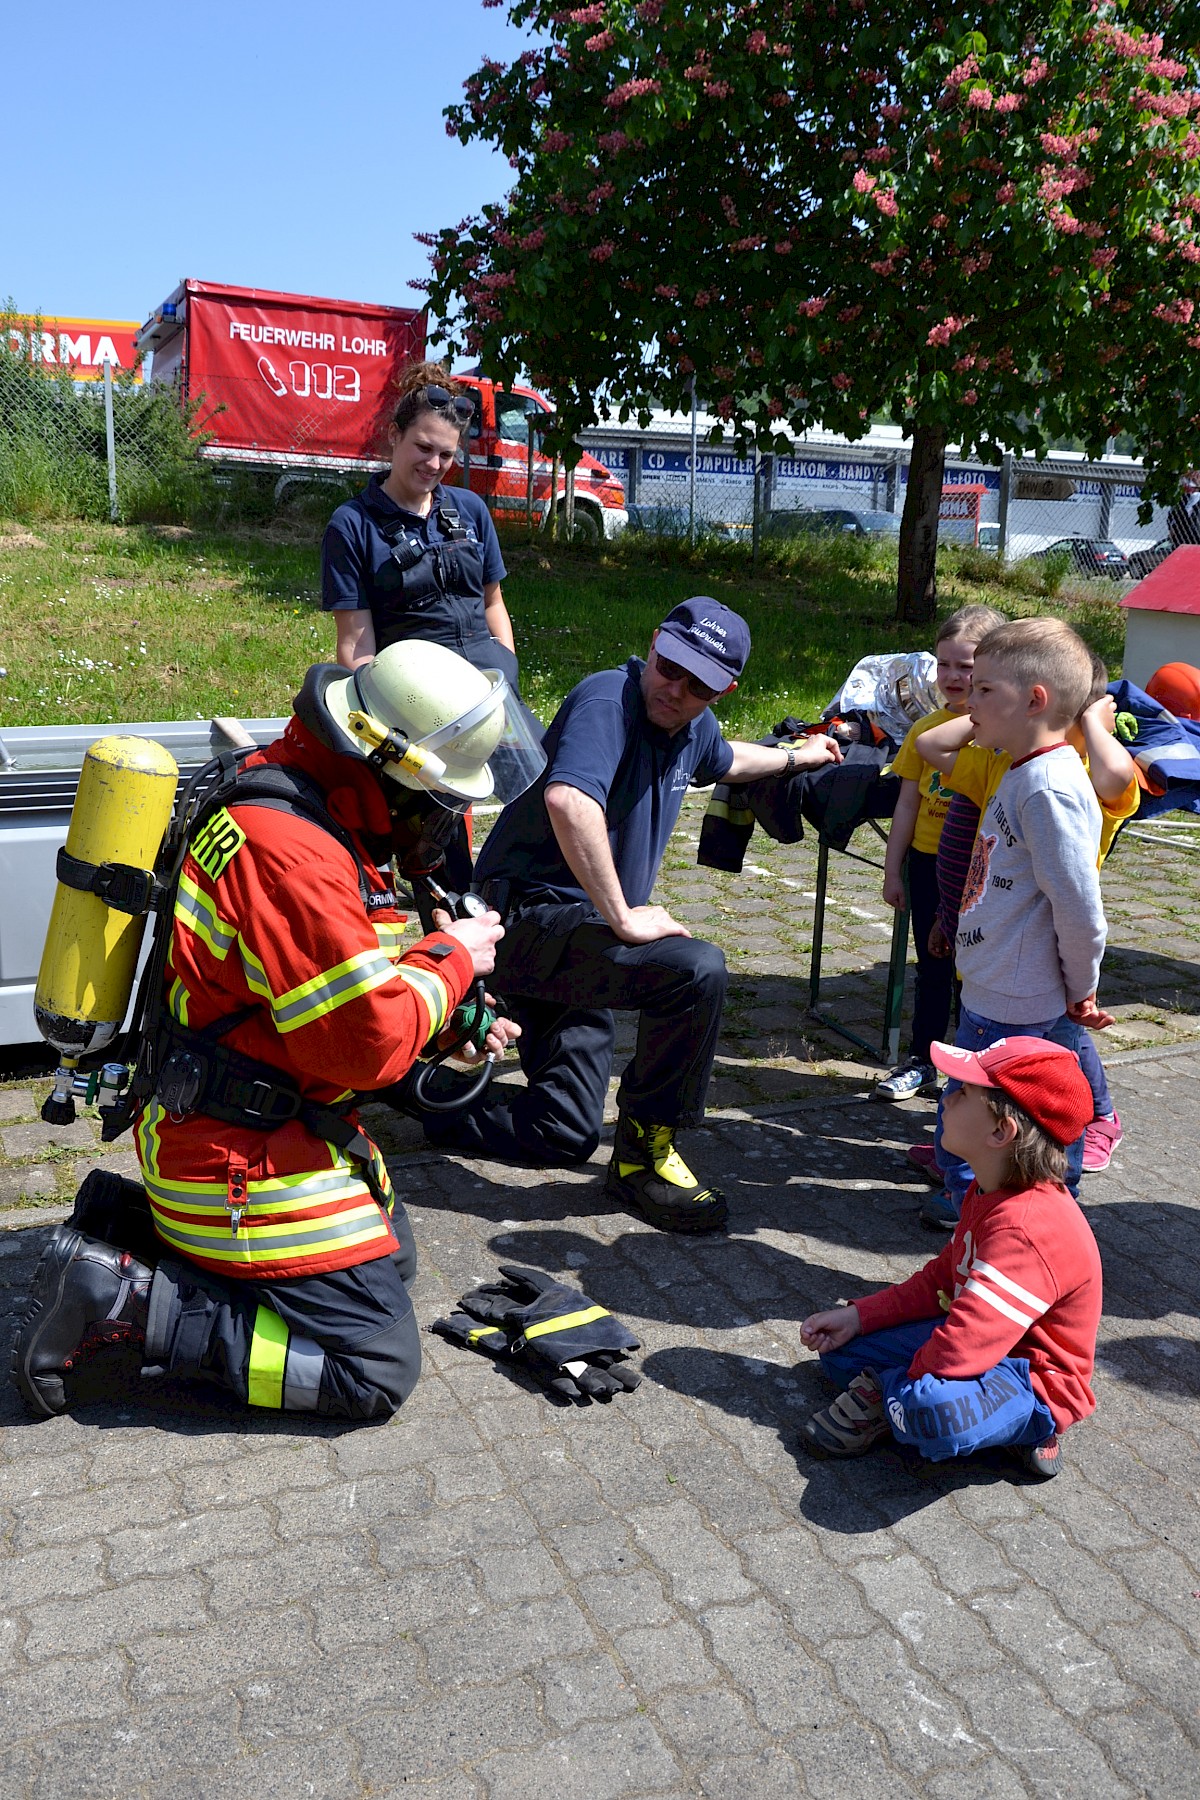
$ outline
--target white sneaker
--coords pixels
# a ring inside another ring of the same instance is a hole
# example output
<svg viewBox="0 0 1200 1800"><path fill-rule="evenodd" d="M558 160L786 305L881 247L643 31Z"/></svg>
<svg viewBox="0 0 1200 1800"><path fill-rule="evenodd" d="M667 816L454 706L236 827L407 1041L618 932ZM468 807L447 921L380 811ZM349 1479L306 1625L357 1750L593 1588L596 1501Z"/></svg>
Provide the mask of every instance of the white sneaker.
<svg viewBox="0 0 1200 1800"><path fill-rule="evenodd" d="M878 1101L893 1102L909 1099L921 1094L935 1094L938 1090L938 1074L934 1066L915 1057L911 1057L894 1069L874 1087L871 1098Z"/></svg>

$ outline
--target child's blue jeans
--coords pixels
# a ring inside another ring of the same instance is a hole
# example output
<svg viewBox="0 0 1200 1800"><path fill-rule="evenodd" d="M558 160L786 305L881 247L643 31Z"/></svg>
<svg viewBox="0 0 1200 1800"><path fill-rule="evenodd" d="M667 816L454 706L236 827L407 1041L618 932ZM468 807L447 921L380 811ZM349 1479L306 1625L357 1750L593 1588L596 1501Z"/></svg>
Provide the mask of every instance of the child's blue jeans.
<svg viewBox="0 0 1200 1800"><path fill-rule="evenodd" d="M913 1379L908 1374L909 1362L943 1320L939 1318L911 1322L855 1337L841 1349L820 1354L823 1371L842 1388L865 1368L873 1371L882 1386L889 1425L897 1440L918 1450L928 1460L941 1461L997 1446L1033 1446L1055 1434L1055 1419L1030 1383L1028 1360L1008 1357L975 1379L950 1379L927 1374Z"/></svg>
<svg viewBox="0 0 1200 1800"><path fill-rule="evenodd" d="M1095 1118L1114 1116L1114 1105L1101 1059L1089 1032L1081 1029L1078 1054L1082 1070L1092 1090Z"/></svg>
<svg viewBox="0 0 1200 1800"><path fill-rule="evenodd" d="M1017 1025L999 1023L974 1014L963 1005L955 1040L956 1046L975 1052L984 1050L1003 1037L1022 1036L1048 1039L1078 1053L1082 1029L1065 1014L1051 1020ZM939 1101L935 1140L935 1155L944 1179L946 1192L959 1211L974 1174L969 1165L946 1149L942 1141L944 1097L962 1086L960 1081L949 1079ZM1077 1199L1082 1166L1084 1139L1082 1134L1069 1149L1064 1181L1072 1195Z"/></svg>

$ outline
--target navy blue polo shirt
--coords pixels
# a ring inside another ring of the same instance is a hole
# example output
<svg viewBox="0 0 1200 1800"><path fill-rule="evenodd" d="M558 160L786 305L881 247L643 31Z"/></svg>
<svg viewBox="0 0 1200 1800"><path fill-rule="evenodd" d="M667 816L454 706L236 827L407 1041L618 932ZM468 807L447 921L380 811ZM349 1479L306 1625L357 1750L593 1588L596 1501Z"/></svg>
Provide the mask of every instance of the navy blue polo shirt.
<svg viewBox="0 0 1200 1800"><path fill-rule="evenodd" d="M503 580L506 574L494 525L482 498L468 489L434 487L429 514L423 517L400 507L384 492L381 476L375 474L363 492L335 509L322 544L322 606L324 610L370 610L378 648L404 637L437 637L455 646L455 638L487 637L483 606L485 587ZM459 574L451 594L412 610L396 582L392 546L400 532L433 546L450 543L438 522L438 509L452 508L467 531L467 554L456 559Z"/></svg>
<svg viewBox="0 0 1200 1800"><path fill-rule="evenodd" d="M672 735L648 721L641 696L642 659L631 658L624 670L607 670L583 679L566 698L545 735L547 767L536 783L504 810L485 843L476 868L476 880L507 879L524 900L574 902L588 899L560 852L543 799L547 785L561 783L580 790L604 808L613 860L627 903L632 907L648 903L665 850L688 786L719 782L729 769L734 754L709 709Z"/></svg>

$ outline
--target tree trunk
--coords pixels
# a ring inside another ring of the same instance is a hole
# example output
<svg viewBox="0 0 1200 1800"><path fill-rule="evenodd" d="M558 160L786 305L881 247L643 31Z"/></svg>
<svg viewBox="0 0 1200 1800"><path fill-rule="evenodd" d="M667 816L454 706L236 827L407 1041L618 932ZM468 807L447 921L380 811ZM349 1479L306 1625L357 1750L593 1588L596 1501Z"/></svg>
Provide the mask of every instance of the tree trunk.
<svg viewBox="0 0 1200 1800"><path fill-rule="evenodd" d="M897 621L923 625L933 620L936 609L936 555L940 506L948 432L942 426L918 426L914 433L906 497L901 523L898 564Z"/></svg>

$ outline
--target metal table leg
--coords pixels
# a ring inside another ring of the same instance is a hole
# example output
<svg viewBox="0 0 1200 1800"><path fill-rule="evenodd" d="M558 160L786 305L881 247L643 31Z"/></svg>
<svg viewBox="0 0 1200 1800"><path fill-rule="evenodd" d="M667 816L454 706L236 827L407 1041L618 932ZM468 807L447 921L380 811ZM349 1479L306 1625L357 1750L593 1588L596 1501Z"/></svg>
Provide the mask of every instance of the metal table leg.
<svg viewBox="0 0 1200 1800"><path fill-rule="evenodd" d="M881 1037L877 1043L867 1040L820 1006L820 989L830 845L822 836L819 841L812 944L810 957L809 1011L830 1029L890 1067L899 1060L899 1042L908 946L910 913L907 905L896 913L892 931ZM875 868L881 865L847 850L846 854ZM879 838L887 837L875 820L868 820Z"/></svg>

